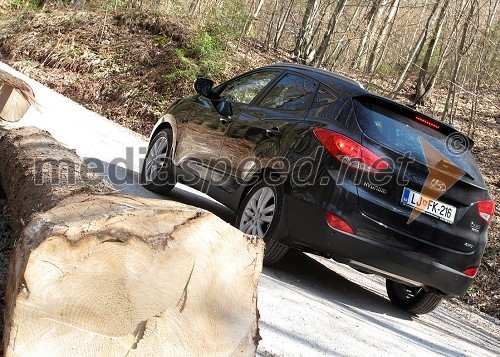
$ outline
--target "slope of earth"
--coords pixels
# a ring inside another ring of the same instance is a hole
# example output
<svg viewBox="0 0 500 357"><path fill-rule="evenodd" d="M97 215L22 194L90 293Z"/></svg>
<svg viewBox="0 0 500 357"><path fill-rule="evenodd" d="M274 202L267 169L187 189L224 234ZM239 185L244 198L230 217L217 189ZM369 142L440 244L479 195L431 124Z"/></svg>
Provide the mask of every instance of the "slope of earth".
<svg viewBox="0 0 500 357"><path fill-rule="evenodd" d="M186 48L197 31L192 23L153 13L123 11L66 11L53 9L42 12L4 12L0 18L0 59L24 73L92 110L146 136L156 121L174 99L193 93L192 86L193 77L175 77L186 66L176 50ZM500 106L496 92L485 92L480 104L477 122L472 131L476 144L473 151L494 199L500 198ZM498 278L500 267L500 226L496 217L490 227L488 244L482 264L473 286L461 300L493 316L500 316L500 283ZM261 52L255 43L243 43L239 50L233 48L231 55L223 61L224 68L214 80L219 82L251 68L290 59L289 54L276 52ZM343 73L358 79L369 88L386 95L395 79L390 77L368 78L361 73ZM442 99L446 94L446 88L438 88L426 106L419 108L428 114L439 117ZM460 129L468 131L468 109L466 104L459 106L454 124ZM407 85L399 99L408 102L406 95L412 91L411 85ZM466 103L468 94L462 93L460 101Z"/></svg>

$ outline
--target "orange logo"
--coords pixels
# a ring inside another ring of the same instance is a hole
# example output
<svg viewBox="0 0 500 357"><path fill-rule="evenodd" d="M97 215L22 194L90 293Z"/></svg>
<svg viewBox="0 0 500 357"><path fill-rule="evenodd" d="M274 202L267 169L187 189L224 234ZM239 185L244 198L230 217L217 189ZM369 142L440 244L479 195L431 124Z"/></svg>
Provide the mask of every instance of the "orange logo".
<svg viewBox="0 0 500 357"><path fill-rule="evenodd" d="M464 171L459 168L423 138L419 137L420 141L429 171L427 178L421 192L421 196L430 198L432 200L436 200L459 180L464 175ZM407 223L409 224L428 208L429 200L422 199L415 205Z"/></svg>

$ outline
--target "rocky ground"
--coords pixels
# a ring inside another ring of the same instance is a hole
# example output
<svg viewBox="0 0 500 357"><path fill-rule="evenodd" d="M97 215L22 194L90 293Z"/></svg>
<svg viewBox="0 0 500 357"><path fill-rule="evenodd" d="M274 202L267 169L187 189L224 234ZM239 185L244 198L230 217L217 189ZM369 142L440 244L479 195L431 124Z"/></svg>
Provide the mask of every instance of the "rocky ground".
<svg viewBox="0 0 500 357"><path fill-rule="evenodd" d="M155 14L125 11L117 12L97 12L77 11L69 13L64 11L52 10L43 12L4 13L0 18L0 59L29 76L87 107L135 131L147 135L159 116L174 99L192 92L192 77L176 78L174 73L185 66L175 50L187 46L195 31L192 25ZM500 105L497 91L484 89L476 122L471 125L468 120L467 93L462 93L454 123L460 130L469 131L477 144L473 151L487 182L492 196L497 200L500 195ZM489 242L482 265L473 287L461 299L468 304L493 316L500 317L500 285L499 281L500 259L498 252L500 245L500 228L496 217L490 228ZM256 43L245 43L238 49L232 48L231 61L224 60L223 69L214 81L219 82L245 70L267 64L289 60L289 54L277 52L262 52ZM355 72L346 74L356 78L372 90L387 94L394 79L387 76L369 79ZM439 116L446 89L438 87L426 105L420 109L430 115ZM4 206L0 200L0 244L9 239ZM414 89L408 83L398 100L409 102L409 93Z"/></svg>

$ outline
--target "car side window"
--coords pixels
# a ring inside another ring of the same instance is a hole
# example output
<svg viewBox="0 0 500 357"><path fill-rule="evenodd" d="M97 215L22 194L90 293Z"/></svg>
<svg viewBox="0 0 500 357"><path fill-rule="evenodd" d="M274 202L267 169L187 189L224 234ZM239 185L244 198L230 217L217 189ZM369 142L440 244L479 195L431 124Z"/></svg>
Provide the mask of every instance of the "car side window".
<svg viewBox="0 0 500 357"><path fill-rule="evenodd" d="M325 86L321 85L318 90L316 94L316 96L313 102L312 108L314 108L323 107L333 103L337 100L337 96L329 89Z"/></svg>
<svg viewBox="0 0 500 357"><path fill-rule="evenodd" d="M274 86L260 102L259 106L269 108L273 108L285 110L295 111L307 109L306 106L310 99L314 94L316 86L314 82L303 77L291 74L287 74Z"/></svg>
<svg viewBox="0 0 500 357"><path fill-rule="evenodd" d="M276 76L278 72L274 71L260 71L237 79L228 83L219 95L220 98L233 102L245 104L249 104L265 86L267 86Z"/></svg>
<svg viewBox="0 0 500 357"><path fill-rule="evenodd" d="M342 103L339 103L337 95L330 89L324 85L320 85L312 104L311 109L308 115L311 118L320 118L330 120L338 120L343 116L341 115Z"/></svg>

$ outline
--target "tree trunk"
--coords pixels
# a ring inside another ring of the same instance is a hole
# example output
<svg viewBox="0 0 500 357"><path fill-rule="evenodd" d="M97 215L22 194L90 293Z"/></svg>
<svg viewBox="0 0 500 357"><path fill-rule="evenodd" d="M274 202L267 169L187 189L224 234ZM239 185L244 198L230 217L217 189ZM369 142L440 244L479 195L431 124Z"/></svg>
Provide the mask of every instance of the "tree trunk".
<svg viewBox="0 0 500 357"><path fill-rule="evenodd" d="M461 39L458 45L457 52L457 56L451 78L445 103L443 112L441 118L442 122L445 120L448 113L450 100L454 91L455 84L457 80L461 66L463 58L466 52L466 48L465 44L467 37L468 27L469 27L474 13L474 9L476 4L476 0L473 0L470 6L468 14L463 27Z"/></svg>
<svg viewBox="0 0 500 357"><path fill-rule="evenodd" d="M487 40L489 37L498 4L498 1L494 1L493 6L490 5L486 23L486 28L484 32L484 36L479 46L479 52L477 60L476 76L473 89L474 97L473 96L469 121L467 131L467 136L473 137L476 123L477 112L479 103L479 91L482 83L484 83L483 78L485 75L486 68L485 63L487 59L486 50L488 47ZM493 55L492 58L497 59L494 54L498 51L492 51ZM498 48L498 43L496 45Z"/></svg>
<svg viewBox="0 0 500 357"><path fill-rule="evenodd" d="M436 2L427 20L427 22L409 56L405 65L398 78L394 87L393 95L395 96L401 89L403 85L406 78L407 73L411 64L413 64L413 61L418 59L418 55L421 51L422 47L426 40L428 32L433 23L434 16L437 11L439 7L439 2Z"/></svg>
<svg viewBox="0 0 500 357"><path fill-rule="evenodd" d="M87 356L96 355L158 356L167 355L255 355L258 339L257 285L262 263L263 245L261 240L247 236L210 213L177 202L145 199L117 194L113 188L85 166L75 152L63 147L47 133L34 128L22 128L7 132L0 140L0 182L8 198L17 243L10 262L6 294L5 323L3 339L5 355Z"/></svg>
<svg viewBox="0 0 500 357"><path fill-rule="evenodd" d="M329 44L330 44L331 38L335 30L338 20L341 15L343 11L345 6L346 0L339 0L335 9L332 13L322 40L320 44L315 58L314 63L317 67L321 67L324 61Z"/></svg>
<svg viewBox="0 0 500 357"><path fill-rule="evenodd" d="M390 32L396 14L399 8L399 0L393 0L390 6L390 10L384 24L380 29L374 45L370 52L366 70L367 73L371 73L375 71L376 67L376 59L379 54L380 49L383 45Z"/></svg>
<svg viewBox="0 0 500 357"><path fill-rule="evenodd" d="M336 45L325 62L330 64L330 70L333 70L335 64L344 51L344 50L348 48L351 42L351 38L346 39L347 34L349 33L350 29L353 24L357 23L357 26L353 32L357 32L360 24L356 19L358 15L361 8L362 1L359 1L353 14L350 18L347 28L341 38L338 40Z"/></svg>
<svg viewBox="0 0 500 357"><path fill-rule="evenodd" d="M279 23L278 21L276 33L274 41L274 48L278 48L280 40L281 40L285 27L289 17L294 4L295 0L291 0L288 4L289 4L288 8L284 12L283 17L281 17ZM281 8L283 13L285 4Z"/></svg>
<svg viewBox="0 0 500 357"><path fill-rule="evenodd" d="M323 25L323 22L329 6L330 6L330 3L325 6L317 23L313 28L315 29L310 32L309 37L305 45L303 53L303 58L305 58L305 62L309 64L314 60L316 54L316 50L314 47L315 40L319 32Z"/></svg>
<svg viewBox="0 0 500 357"><path fill-rule="evenodd" d="M259 0L259 2L255 11L247 24L247 26L244 31L245 35L247 35L251 32L254 21L257 20L265 0Z"/></svg>
<svg viewBox="0 0 500 357"><path fill-rule="evenodd" d="M363 66L366 55L366 48L371 43L371 38L386 5L387 0L374 0L371 8L368 15L368 22L366 30L357 48L356 55L352 62L352 68L359 68Z"/></svg>
<svg viewBox="0 0 500 357"><path fill-rule="evenodd" d="M449 4L449 0L445 0L442 6L437 19L435 28L432 34L432 36L428 44L426 52L420 68L419 75L417 81L415 96L416 102L418 104L422 104L425 100L425 98L429 93L432 87L433 86L428 84L434 82L432 80L427 83L427 76L429 72L430 64L431 60L440 37Z"/></svg>
<svg viewBox="0 0 500 357"><path fill-rule="evenodd" d="M382 49L380 54L374 65L371 73L371 77L369 83L371 85L373 78L378 70L381 64L385 57L387 50L390 37L390 32L391 34L394 24L394 18L396 14L399 3L397 3L396 6L396 10L392 15L392 13L388 16L388 22L386 30L387 34L383 35L384 41L385 42L381 45ZM379 43L381 43L381 40L379 39Z"/></svg>
<svg viewBox="0 0 500 357"><path fill-rule="evenodd" d="M294 55L297 60L303 59L305 52L305 48L311 33L314 23L315 18L319 10L320 0L308 0L306 6L306 7L299 32L296 38L296 42L294 51Z"/></svg>
<svg viewBox="0 0 500 357"><path fill-rule="evenodd" d="M268 22L267 27L266 36L264 41L263 48L264 52L269 50L272 36L273 26L278 8L278 4L279 0L275 0L275 2L270 21Z"/></svg>

